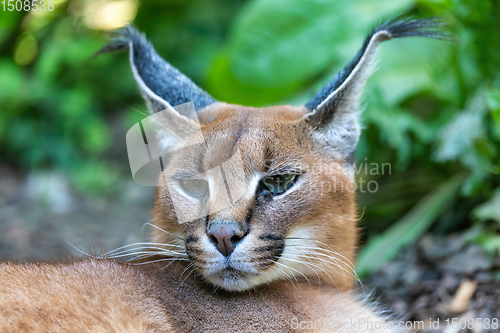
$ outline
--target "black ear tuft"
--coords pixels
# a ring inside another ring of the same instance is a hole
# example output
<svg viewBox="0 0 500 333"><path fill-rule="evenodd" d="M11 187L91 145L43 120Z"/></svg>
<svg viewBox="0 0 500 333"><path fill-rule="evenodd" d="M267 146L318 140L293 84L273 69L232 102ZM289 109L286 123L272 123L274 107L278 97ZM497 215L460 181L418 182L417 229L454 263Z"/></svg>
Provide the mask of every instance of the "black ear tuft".
<svg viewBox="0 0 500 333"><path fill-rule="evenodd" d="M130 25L115 32L115 36L110 44L101 49L97 54L111 52L126 49L130 49L130 61L133 73L138 85L152 112L156 112L164 109L169 106L174 106L192 101L198 110L217 101L201 89L183 74L159 56L144 35L140 33L137 29Z"/></svg>
<svg viewBox="0 0 500 333"><path fill-rule="evenodd" d="M397 18L388 20L384 23L372 29L371 33L366 37L362 46L356 55L343 70L338 73L323 89L305 105L311 111L316 109L330 95L341 86L352 73L354 69L359 63L362 57L366 54L370 42L379 32L384 34L380 41L396 38L415 36L452 41L453 37L442 29L447 25L443 19L438 17L429 17L431 18L413 19L407 18L403 19Z"/></svg>
<svg viewBox="0 0 500 333"><path fill-rule="evenodd" d="M453 36L442 29L448 25L443 18L437 17L428 17L430 18L414 19L408 18L400 19L398 18L389 20L372 30L371 36L380 31L387 31L391 35L389 39L402 37L417 36L445 40L449 41L453 40Z"/></svg>

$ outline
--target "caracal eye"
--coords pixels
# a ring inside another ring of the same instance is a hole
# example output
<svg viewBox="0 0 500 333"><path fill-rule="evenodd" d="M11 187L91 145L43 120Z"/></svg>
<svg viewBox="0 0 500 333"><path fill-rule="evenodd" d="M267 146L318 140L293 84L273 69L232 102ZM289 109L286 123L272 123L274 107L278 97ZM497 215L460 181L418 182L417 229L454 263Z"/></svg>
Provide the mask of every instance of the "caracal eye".
<svg viewBox="0 0 500 333"><path fill-rule="evenodd" d="M196 179L186 179L180 181L180 184L183 190L189 195L196 198L199 198L203 196L207 193L209 189L208 182L204 180Z"/></svg>
<svg viewBox="0 0 500 333"><path fill-rule="evenodd" d="M299 175L293 174L284 174L282 175L278 175L266 177L263 180L264 185L269 191L275 195L281 194L285 192L292 187L297 180Z"/></svg>

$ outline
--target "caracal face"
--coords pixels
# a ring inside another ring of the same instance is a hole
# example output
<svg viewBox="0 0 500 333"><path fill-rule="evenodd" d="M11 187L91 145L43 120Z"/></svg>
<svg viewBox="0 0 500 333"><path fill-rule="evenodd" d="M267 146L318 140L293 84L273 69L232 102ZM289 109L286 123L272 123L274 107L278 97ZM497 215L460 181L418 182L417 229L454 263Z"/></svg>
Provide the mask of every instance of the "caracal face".
<svg viewBox="0 0 500 333"><path fill-rule="evenodd" d="M342 289L351 287L353 272L352 263L356 241L356 219L353 193L345 188L352 180L343 166L344 162L325 152L313 142L312 127L302 120L307 111L304 107L287 106L263 108L254 108L217 103L203 110L199 118L204 141L199 142L198 138L186 138L183 147L172 154L160 178L154 214L154 243L174 244L187 256L198 273L213 285L232 291L240 291L277 280L309 279L313 283L327 283Z"/></svg>
<svg viewBox="0 0 500 333"><path fill-rule="evenodd" d="M395 38L413 36L445 38L438 30L442 21L430 19L389 21L374 29L367 37L360 50L347 66L313 98L303 106L280 106L257 108L225 104L214 99L157 54L145 36L132 27L125 28L102 52L127 49L134 77L153 117L162 125L155 130L161 153L153 183L158 187L153 217L153 245L165 250L159 254L189 262L186 269L192 269L213 285L231 291L241 291L278 280L304 280L310 283L331 285L341 290L351 289L355 275L353 268L354 254L357 241L356 212L352 170L355 149L361 132L359 103L365 83L372 71L375 52L381 42Z"/></svg>

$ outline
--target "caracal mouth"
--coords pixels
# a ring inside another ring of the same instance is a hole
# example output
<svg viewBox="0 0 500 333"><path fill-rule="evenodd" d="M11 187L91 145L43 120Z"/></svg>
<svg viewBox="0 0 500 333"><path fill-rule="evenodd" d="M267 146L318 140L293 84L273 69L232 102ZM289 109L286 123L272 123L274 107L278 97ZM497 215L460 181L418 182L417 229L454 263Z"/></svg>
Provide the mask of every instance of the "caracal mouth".
<svg viewBox="0 0 500 333"><path fill-rule="evenodd" d="M212 283L212 284L228 291L242 291L247 289L253 286L248 282L249 274L235 269L225 269L225 270L216 275L211 275L206 277L208 281Z"/></svg>
<svg viewBox="0 0 500 333"><path fill-rule="evenodd" d="M251 281L260 274L256 272L251 272L241 269L235 267L231 263L226 263L224 266L217 270L213 270L204 274L205 279L214 285L228 291L243 291L255 286Z"/></svg>

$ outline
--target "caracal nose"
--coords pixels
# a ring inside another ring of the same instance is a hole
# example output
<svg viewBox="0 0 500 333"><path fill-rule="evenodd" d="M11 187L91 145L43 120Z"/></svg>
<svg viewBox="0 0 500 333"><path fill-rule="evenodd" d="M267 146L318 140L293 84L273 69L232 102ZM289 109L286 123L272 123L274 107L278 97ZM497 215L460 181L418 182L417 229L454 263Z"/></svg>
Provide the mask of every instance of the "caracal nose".
<svg viewBox="0 0 500 333"><path fill-rule="evenodd" d="M233 252L236 245L245 235L242 229L237 222L214 222L216 223L211 223L207 231L207 235L217 248L219 252L225 256L229 256Z"/></svg>

